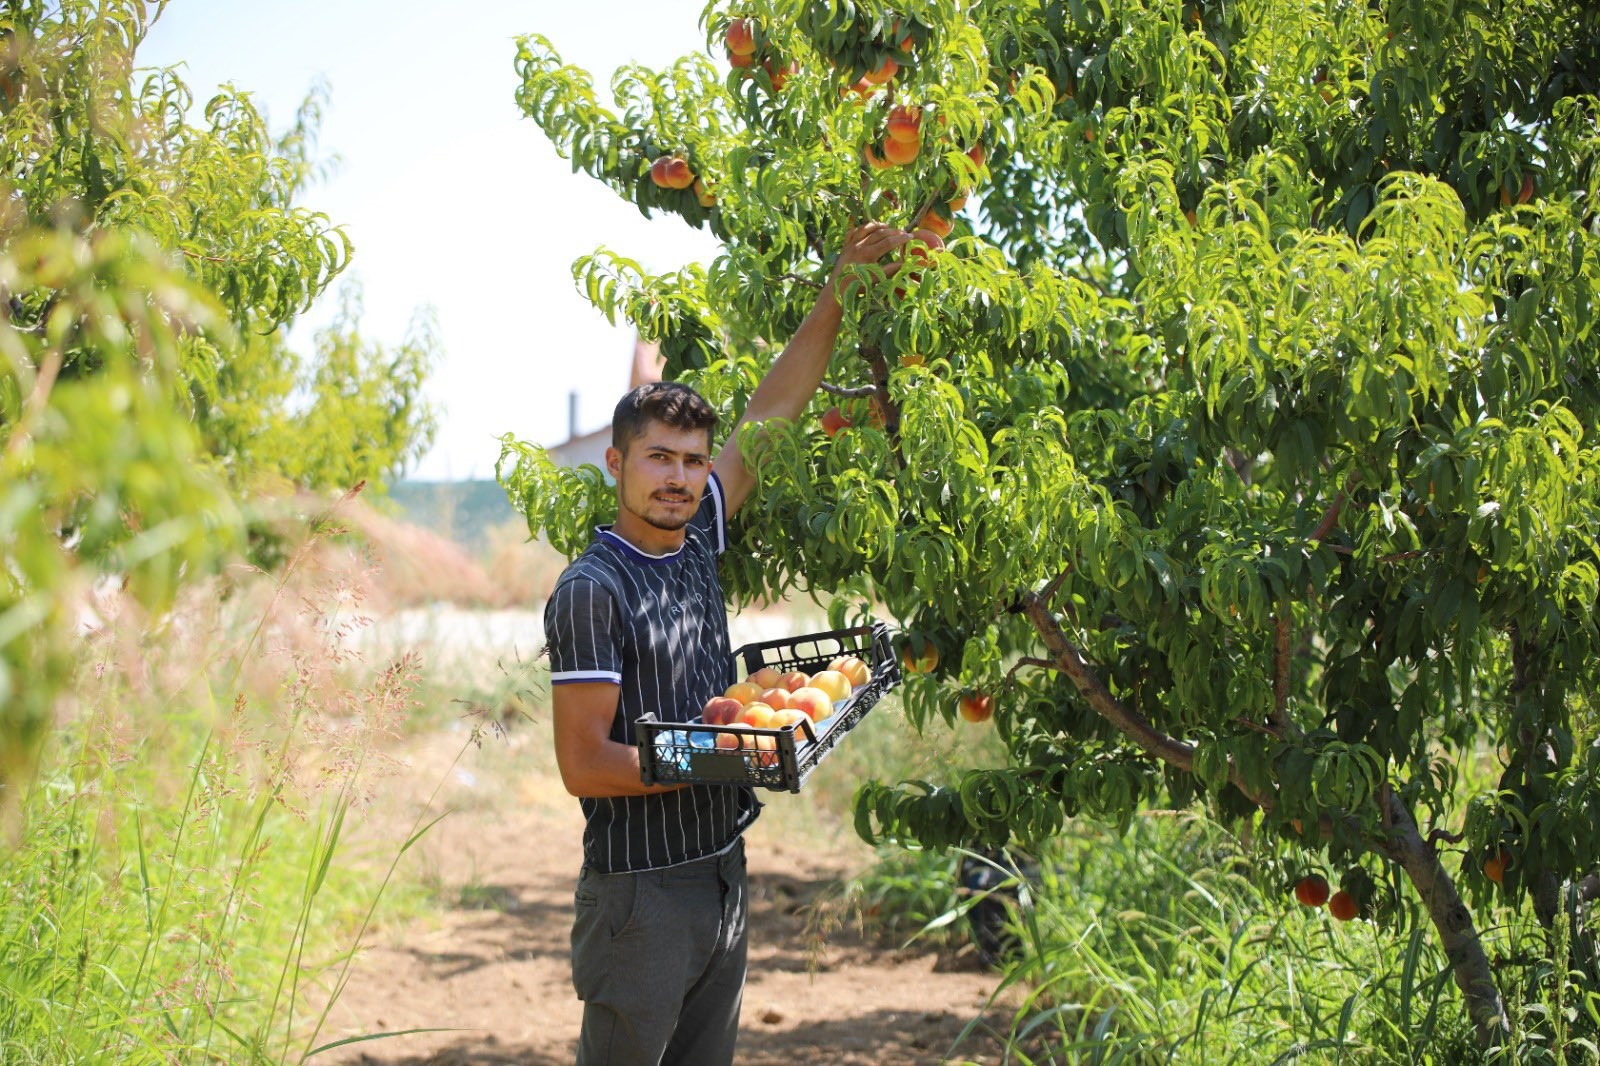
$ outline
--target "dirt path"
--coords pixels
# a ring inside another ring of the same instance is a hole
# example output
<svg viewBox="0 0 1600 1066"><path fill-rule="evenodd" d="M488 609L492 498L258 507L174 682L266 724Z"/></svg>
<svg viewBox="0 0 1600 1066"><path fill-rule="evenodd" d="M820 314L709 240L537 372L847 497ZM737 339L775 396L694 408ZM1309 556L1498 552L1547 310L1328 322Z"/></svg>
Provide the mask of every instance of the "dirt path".
<svg viewBox="0 0 1600 1066"><path fill-rule="evenodd" d="M404 770L386 782L367 829L396 840L439 780L446 782L434 807L455 809L422 843L419 858L448 907L437 923L379 930L373 936L319 1041L379 1031L438 1026L458 1029L345 1046L317 1057L314 1062L435 1066L572 1063L581 1010L570 985L568 945L572 892L580 860L581 817L539 750L543 732L535 726L468 751L451 770L463 735L439 734L410 745ZM751 897L751 972L742 1011L739 1064L894 1064L1001 1061L996 1040L980 1031L951 1050L964 1026L982 1013L999 978L979 965L970 949L941 956L916 948L901 951L863 936L842 917L840 883L863 868L871 853L849 831L819 818L803 797L775 795L749 837ZM986 1020L1004 1032L1007 1012L996 1005Z"/></svg>

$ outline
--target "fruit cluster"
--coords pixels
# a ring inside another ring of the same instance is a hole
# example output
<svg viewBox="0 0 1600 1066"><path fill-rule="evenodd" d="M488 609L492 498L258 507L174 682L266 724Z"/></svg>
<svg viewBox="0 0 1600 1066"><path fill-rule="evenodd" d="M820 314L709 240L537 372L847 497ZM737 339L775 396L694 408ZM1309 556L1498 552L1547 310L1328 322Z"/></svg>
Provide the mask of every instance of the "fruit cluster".
<svg viewBox="0 0 1600 1066"><path fill-rule="evenodd" d="M807 742L804 721L813 727L830 719L855 690L869 681L871 670L867 663L858 657L846 655L835 658L825 669L810 676L799 670L783 673L765 666L706 702L700 721L712 726L735 724L764 729L788 729L794 732L797 751ZM722 730L714 735L714 747L727 750L754 749L760 751L757 764L765 766L777 765L776 738L768 734L744 734Z"/></svg>
<svg viewBox="0 0 1600 1066"><path fill-rule="evenodd" d="M759 20L748 17L737 17L730 21L724 33L724 41L729 67L753 74L758 65L766 73L774 92L781 92L789 76L799 71L798 65L782 56L773 40L767 37Z"/></svg>
<svg viewBox="0 0 1600 1066"><path fill-rule="evenodd" d="M1311 874L1300 879L1294 886L1294 895L1299 902L1306 906L1319 908L1325 905L1332 916L1339 921L1349 921L1357 917L1360 909L1356 899L1349 891L1341 890L1330 894L1328 882L1319 875Z"/></svg>

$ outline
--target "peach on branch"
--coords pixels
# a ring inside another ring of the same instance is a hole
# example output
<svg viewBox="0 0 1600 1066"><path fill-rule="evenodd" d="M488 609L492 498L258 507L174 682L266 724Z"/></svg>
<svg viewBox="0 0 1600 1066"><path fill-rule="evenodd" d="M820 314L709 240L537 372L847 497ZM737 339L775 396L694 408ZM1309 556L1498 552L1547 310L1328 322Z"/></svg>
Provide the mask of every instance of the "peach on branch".
<svg viewBox="0 0 1600 1066"><path fill-rule="evenodd" d="M662 156L651 165L650 177L658 186L674 189L686 189L694 182L695 177L686 160L677 156Z"/></svg>
<svg viewBox="0 0 1600 1066"><path fill-rule="evenodd" d="M850 421L845 417L839 407L833 406L826 411L821 418L821 426L824 432L830 437L834 437L844 428L851 425Z"/></svg>
<svg viewBox="0 0 1600 1066"><path fill-rule="evenodd" d="M917 140L905 141L886 138L880 147L882 158L890 164L897 165L907 164L915 160L920 151L920 144Z"/></svg>
<svg viewBox="0 0 1600 1066"><path fill-rule="evenodd" d="M755 27L753 20L746 18L736 18L730 22L725 35L725 42L728 50L732 55L748 56L756 52Z"/></svg>
<svg viewBox="0 0 1600 1066"><path fill-rule="evenodd" d="M739 54L729 51L727 58L731 67L739 69L750 69L754 67L755 61L755 57L751 54Z"/></svg>
<svg viewBox="0 0 1600 1066"><path fill-rule="evenodd" d="M924 229L942 238L949 236L953 230L953 222L950 218L940 214L937 210L930 208L919 217L916 223L917 228Z"/></svg>
<svg viewBox="0 0 1600 1066"><path fill-rule="evenodd" d="M936 668L939 660L938 648L930 641L923 641L920 652L913 651L913 641L909 640L902 646L901 661L905 673L928 673Z"/></svg>
<svg viewBox="0 0 1600 1066"><path fill-rule="evenodd" d="M771 80L774 91L782 91L788 78L799 70L798 64L792 62L786 63L778 63L773 60L769 59L763 61L763 67Z"/></svg>
<svg viewBox="0 0 1600 1066"><path fill-rule="evenodd" d="M965 721L976 724L988 721L992 717L993 711L992 697L987 694L978 692L969 692L962 695L958 703L958 712Z"/></svg>
<svg viewBox="0 0 1600 1066"><path fill-rule="evenodd" d="M863 76L864 80L875 86L882 85L891 80L898 71L899 65L892 57L885 55L877 67Z"/></svg>
<svg viewBox="0 0 1600 1066"><path fill-rule="evenodd" d="M696 178L692 187L695 193L697 201L702 207L713 207L716 202L716 197L705 185L702 179Z"/></svg>
<svg viewBox="0 0 1600 1066"><path fill-rule="evenodd" d="M1321 907L1329 900L1329 886L1325 879L1317 875L1309 875L1300 879L1294 886L1294 893L1296 898L1301 904L1311 907Z"/></svg>
<svg viewBox="0 0 1600 1066"><path fill-rule="evenodd" d="M886 128L887 135L890 140L917 143L920 139L921 110L901 105L893 108L890 113Z"/></svg>
<svg viewBox="0 0 1600 1066"><path fill-rule="evenodd" d="M1342 890L1333 894L1327 904L1329 912L1334 918L1340 921L1350 921L1357 916L1359 908L1353 896L1347 892Z"/></svg>

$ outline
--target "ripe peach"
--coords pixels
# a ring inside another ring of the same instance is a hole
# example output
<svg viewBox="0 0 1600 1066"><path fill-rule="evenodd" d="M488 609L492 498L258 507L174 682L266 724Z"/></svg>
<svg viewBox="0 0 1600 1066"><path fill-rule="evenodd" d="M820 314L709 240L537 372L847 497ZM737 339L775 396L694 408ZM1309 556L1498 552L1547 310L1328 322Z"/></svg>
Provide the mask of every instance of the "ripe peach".
<svg viewBox="0 0 1600 1066"><path fill-rule="evenodd" d="M806 714L815 722L822 722L832 715L834 710L832 702L828 694L819 689L808 687L800 688L791 693L790 706Z"/></svg>
<svg viewBox="0 0 1600 1066"><path fill-rule="evenodd" d="M1503 883L1504 876L1511 863L1511 855L1507 849L1501 848L1495 853L1486 858L1482 865L1483 874L1491 881L1497 884Z"/></svg>
<svg viewBox="0 0 1600 1066"><path fill-rule="evenodd" d="M782 675L779 671L771 667L762 667L747 676L746 681L757 686L763 690L777 687Z"/></svg>
<svg viewBox="0 0 1600 1066"><path fill-rule="evenodd" d="M920 110L902 105L891 109L886 128L889 140L917 143L920 139L920 125L922 116Z"/></svg>
<svg viewBox="0 0 1600 1066"><path fill-rule="evenodd" d="M961 696L958 706L958 712L963 719L971 723L980 723L988 721L992 716L993 712L992 697L984 693L970 692Z"/></svg>
<svg viewBox="0 0 1600 1066"><path fill-rule="evenodd" d="M862 80L866 81L875 86L885 84L893 78L899 69L898 63L891 57L885 56L877 68L864 75Z"/></svg>
<svg viewBox="0 0 1600 1066"><path fill-rule="evenodd" d="M831 669L818 672L810 680L810 687L819 689L828 695L832 701L836 704L848 698L852 690L852 684L849 677L840 672Z"/></svg>
<svg viewBox="0 0 1600 1066"><path fill-rule="evenodd" d="M872 146L867 145L862 147L862 155L865 162L874 170L882 170L894 165L876 152Z"/></svg>
<svg viewBox="0 0 1600 1066"><path fill-rule="evenodd" d="M963 190L955 194L957 195L946 203L951 213L955 213L963 209L968 200L969 194L967 190Z"/></svg>
<svg viewBox="0 0 1600 1066"><path fill-rule="evenodd" d="M834 437L844 428L851 425L850 421L846 419L839 407L835 406L829 408L823 415L821 419L821 427L829 437Z"/></svg>
<svg viewBox="0 0 1600 1066"><path fill-rule="evenodd" d="M871 675L871 669L865 661L855 656L840 656L829 663L828 670L837 672L846 676L852 685L858 687L867 683Z"/></svg>
<svg viewBox="0 0 1600 1066"><path fill-rule="evenodd" d="M905 673L927 673L936 668L939 660L939 653L937 647L930 642L924 642L920 655L914 655L911 642L909 641L902 647L901 658L902 668Z"/></svg>
<svg viewBox="0 0 1600 1066"><path fill-rule="evenodd" d="M1327 904L1329 912L1335 919L1342 921L1349 921L1357 916L1358 908L1354 898L1347 892L1340 890L1332 895Z"/></svg>
<svg viewBox="0 0 1600 1066"><path fill-rule="evenodd" d="M739 734L727 732L721 732L716 735L715 746L720 749L736 750L740 748L742 739Z"/></svg>
<svg viewBox="0 0 1600 1066"><path fill-rule="evenodd" d="M773 724L774 709L767 704L757 701L744 707L736 720L738 723L761 728L771 728Z"/></svg>
<svg viewBox="0 0 1600 1066"><path fill-rule="evenodd" d="M693 183L696 177L685 160L676 157L669 162L667 170L667 176L672 188L679 189L688 189Z"/></svg>
<svg viewBox="0 0 1600 1066"><path fill-rule="evenodd" d="M781 677L778 687L786 688L792 693L799 689L807 686L810 682L810 677L802 671L790 671Z"/></svg>
<svg viewBox="0 0 1600 1066"><path fill-rule="evenodd" d="M774 91L782 91L789 76L798 72L799 68L797 63L778 64L771 60L764 60L763 66L770 78Z"/></svg>
<svg viewBox="0 0 1600 1066"><path fill-rule="evenodd" d="M801 722L810 723L812 718L804 712L792 707L776 710L774 714L774 723L776 728L788 728L794 726L799 726ZM795 729L797 742L805 739L804 727Z"/></svg>
<svg viewBox="0 0 1600 1066"><path fill-rule="evenodd" d="M942 238L928 230L920 228L914 231L915 239L907 245L907 258L922 265L931 265L934 255L945 247L944 242Z"/></svg>
<svg viewBox="0 0 1600 1066"><path fill-rule="evenodd" d="M731 723L743 709L744 705L737 699L727 696L718 696L708 700L703 709L702 720L708 724L718 725Z"/></svg>
<svg viewBox="0 0 1600 1066"><path fill-rule="evenodd" d="M890 164L902 165L912 162L920 152L920 145L918 141L902 141L891 138L886 138L881 147L882 158Z"/></svg>
<svg viewBox="0 0 1600 1066"><path fill-rule="evenodd" d="M1325 879L1317 875L1308 875L1297 882L1294 887L1295 898L1302 904L1311 907L1320 907L1328 901L1329 895L1329 886Z"/></svg>
<svg viewBox="0 0 1600 1066"><path fill-rule="evenodd" d="M924 366L926 363L926 357L920 353L908 353L900 356L899 362L901 366L907 368Z"/></svg>
<svg viewBox="0 0 1600 1066"><path fill-rule="evenodd" d="M664 156L657 159L651 166L651 178L658 186L675 189L686 189L694 182L695 178L686 161L678 156Z"/></svg>
<svg viewBox="0 0 1600 1066"><path fill-rule="evenodd" d="M756 685L748 681L737 683L731 686L725 691L724 696L735 699L743 706L747 706L759 698L762 689Z"/></svg>
<svg viewBox="0 0 1600 1066"><path fill-rule="evenodd" d="M766 704L776 711L786 710L789 706L790 691L781 687L773 687L762 692L759 702Z"/></svg>
<svg viewBox="0 0 1600 1066"><path fill-rule="evenodd" d="M966 153L968 157L976 166L980 167L984 166L987 158L986 150L981 143L973 145Z"/></svg>
<svg viewBox="0 0 1600 1066"><path fill-rule="evenodd" d="M925 229L937 235L941 238L948 237L953 230L953 221L930 208L920 216L916 224L917 228Z"/></svg>
<svg viewBox="0 0 1600 1066"><path fill-rule="evenodd" d="M727 56L730 66L739 69L748 69L753 68L755 62L755 58L753 54L746 54L742 55L734 53L730 51Z"/></svg>
<svg viewBox="0 0 1600 1066"><path fill-rule="evenodd" d="M755 28L753 21L747 18L735 18L729 25L725 35L725 42L729 52L736 55L747 56L756 51Z"/></svg>
<svg viewBox="0 0 1600 1066"><path fill-rule="evenodd" d="M704 184L701 179L696 178L692 186L698 203L704 207L712 207L716 202L716 197Z"/></svg>
<svg viewBox="0 0 1600 1066"><path fill-rule="evenodd" d="M756 759L757 765L764 767L774 767L778 765L777 742L775 737L768 735L756 735L750 739L754 748L759 752Z"/></svg>

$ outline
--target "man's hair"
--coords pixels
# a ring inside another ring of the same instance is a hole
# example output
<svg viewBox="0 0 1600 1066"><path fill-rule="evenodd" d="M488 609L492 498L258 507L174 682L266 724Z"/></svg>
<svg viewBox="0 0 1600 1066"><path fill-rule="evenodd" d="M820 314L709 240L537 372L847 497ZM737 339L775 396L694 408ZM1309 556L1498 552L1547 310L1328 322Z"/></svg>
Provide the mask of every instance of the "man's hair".
<svg viewBox="0 0 1600 1066"><path fill-rule="evenodd" d="M717 413L704 398L689 386L680 383L658 381L641 385L627 393L616 406L612 423L612 446L625 453L632 441L643 433L648 422L655 421L679 430L706 430L709 441L717 422Z"/></svg>

